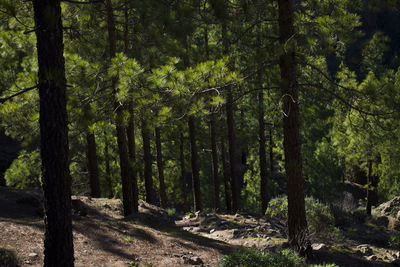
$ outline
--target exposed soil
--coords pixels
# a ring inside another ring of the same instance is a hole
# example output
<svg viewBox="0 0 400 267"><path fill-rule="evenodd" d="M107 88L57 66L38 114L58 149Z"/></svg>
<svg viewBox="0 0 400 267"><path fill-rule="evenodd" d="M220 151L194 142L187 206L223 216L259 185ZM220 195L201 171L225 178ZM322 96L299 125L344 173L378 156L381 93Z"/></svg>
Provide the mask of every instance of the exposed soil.
<svg viewBox="0 0 400 267"><path fill-rule="evenodd" d="M169 216L165 210L144 202L140 203L139 215L124 218L121 214L121 201L113 199L93 199L86 197L73 197L73 221L75 260L75 266L216 266L223 256L230 253L240 246L255 247L271 251L278 251L287 247L287 242L284 225L280 222L268 220L259 216L242 214L229 215L223 214L203 214L187 215L180 218ZM41 212L41 196L38 192L0 187L0 253L14 254L20 266L43 266L43 247L44 227ZM314 237L314 257L311 263L335 263L341 266L394 266L400 255L397 251L387 247L387 241L392 233L371 221L357 224L352 224L344 229L344 237L342 241Z"/></svg>

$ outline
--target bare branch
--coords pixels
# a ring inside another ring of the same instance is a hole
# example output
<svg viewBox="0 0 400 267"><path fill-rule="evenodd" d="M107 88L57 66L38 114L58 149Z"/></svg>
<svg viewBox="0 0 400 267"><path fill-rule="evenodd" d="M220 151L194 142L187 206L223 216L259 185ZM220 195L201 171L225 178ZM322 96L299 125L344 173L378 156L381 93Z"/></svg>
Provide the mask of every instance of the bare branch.
<svg viewBox="0 0 400 267"><path fill-rule="evenodd" d="M2 104L11 99L17 96L32 90L36 88L37 88L38 85L35 85L35 86L27 88L24 89L17 93L7 97L3 98L0 99L0 104Z"/></svg>

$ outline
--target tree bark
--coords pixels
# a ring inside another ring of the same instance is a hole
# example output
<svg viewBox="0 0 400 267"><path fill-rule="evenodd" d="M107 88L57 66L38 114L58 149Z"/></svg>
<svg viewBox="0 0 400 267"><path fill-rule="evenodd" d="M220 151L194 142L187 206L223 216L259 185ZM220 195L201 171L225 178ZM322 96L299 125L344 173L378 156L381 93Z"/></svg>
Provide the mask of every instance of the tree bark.
<svg viewBox="0 0 400 267"><path fill-rule="evenodd" d="M131 181L132 185L133 197L133 212L138 213L138 187L136 165L136 155L135 132L134 118L133 101L133 90L132 86L129 90L129 100L128 107L129 117L127 129L128 151L129 156L130 176ZM128 55L129 49L129 41L128 37L129 33L129 23L128 4L128 0L125 0L124 15L125 20L124 25L124 51L126 55Z"/></svg>
<svg viewBox="0 0 400 267"><path fill-rule="evenodd" d="M227 99L226 108L227 120L228 140L229 158L230 174L230 178L232 197L232 211L237 212L240 207L240 193L238 189L237 182L237 175L236 152L236 143L234 122L233 99L232 90L231 86L227 86ZM225 20L222 25L222 35L224 50L224 54L228 55L229 46L227 38L227 28Z"/></svg>
<svg viewBox="0 0 400 267"><path fill-rule="evenodd" d="M159 194L161 207L165 209L167 208L167 199L165 187L164 178L164 168L162 154L162 147L160 133L160 128L156 126L155 133L156 140L157 160L158 173L159 185Z"/></svg>
<svg viewBox="0 0 400 267"><path fill-rule="evenodd" d="M69 157L66 100L66 86L62 24L60 0L33 0L35 26L37 41L38 64L39 68L38 75L38 83L40 102L40 133L41 139L40 143L42 164L42 177L44 194L45 220L44 261L44 266L74 266L74 258L71 211L71 179L69 171Z"/></svg>
<svg viewBox="0 0 400 267"><path fill-rule="evenodd" d="M99 198L101 195L99 180L99 173L98 168L97 153L95 137L95 134L89 129L86 130L87 149L86 153L88 170L90 186L90 193L91 197L95 198Z"/></svg>
<svg viewBox="0 0 400 267"><path fill-rule="evenodd" d="M151 153L150 138L150 134L148 129L147 122L146 120L142 120L142 133L143 147L144 159L143 157L144 163L144 176L145 184L146 198L146 202L150 203L151 204L155 204L155 198L153 186L152 173L152 158Z"/></svg>
<svg viewBox="0 0 400 267"><path fill-rule="evenodd" d="M262 215L265 214L268 204L268 200L267 181L268 177L267 176L267 167L266 144L265 130L264 117L264 94L262 90L258 93L258 108L259 140L259 154L260 176L260 181L261 191L260 189L262 203L261 212Z"/></svg>
<svg viewBox="0 0 400 267"><path fill-rule="evenodd" d="M116 84L118 80L118 76L112 78L112 87L114 96L116 115L116 127L118 148L120 160L120 167L122 184L123 202L124 216L128 216L134 211L133 188L129 170L130 169L129 164L126 129L124 123L123 107L120 104L117 98L117 93ZM113 13L113 9L112 5L111 0L106 0L108 34L110 50L110 65L112 59L116 54L116 43L115 26Z"/></svg>
<svg viewBox="0 0 400 267"><path fill-rule="evenodd" d="M185 176L185 167L184 148L184 138L183 133L184 132L180 131L180 157L179 155L180 161L180 169L181 173L180 178L181 186L183 201L183 206L184 212L188 211L187 194L187 190Z"/></svg>
<svg viewBox="0 0 400 267"><path fill-rule="evenodd" d="M294 35L293 16L293 8L290 0L278 0L279 10L279 23L280 43L284 48L280 58L281 85L283 106L282 107L283 117L285 168L288 181L288 238L291 248L296 251L302 256L311 257L312 250L307 227L307 223L305 213L304 186L304 178L302 174L301 153L301 144L299 130L298 86L296 75L295 48L290 42Z"/></svg>
<svg viewBox="0 0 400 267"><path fill-rule="evenodd" d="M111 198L113 197L113 190L111 178L110 160L109 151L109 144L106 131L104 131L104 138L105 148L104 153L105 161L106 175L106 179L109 191L108 192L108 197Z"/></svg>
<svg viewBox="0 0 400 267"><path fill-rule="evenodd" d="M214 187L214 209L216 212L219 211L220 207L219 188L219 184L218 165L217 144L216 137L216 133L215 118L214 114L210 114L210 134L211 140L212 160L213 181Z"/></svg>
<svg viewBox="0 0 400 267"><path fill-rule="evenodd" d="M200 188L199 172L198 165L198 159L196 141L195 127L194 118L193 116L189 116L188 123L189 131L189 135L191 151L191 156L192 178L193 187L194 199L194 211L198 211L202 209L201 203Z"/></svg>
<svg viewBox="0 0 400 267"><path fill-rule="evenodd" d="M231 195L229 185L229 167L227 163L225 147L225 143L224 138L221 138L221 159L223 168L224 186L225 200L226 206L226 210L227 212L231 212L232 210L231 201Z"/></svg>
<svg viewBox="0 0 400 267"><path fill-rule="evenodd" d="M275 170L274 169L274 163L273 146L274 146L273 141L272 128L272 124L269 129L269 150L270 170L270 174L271 178Z"/></svg>
<svg viewBox="0 0 400 267"><path fill-rule="evenodd" d="M368 160L367 165L368 169L367 182L367 195L366 212L367 216L371 216L372 204L372 196L374 192L373 190L372 171L372 160Z"/></svg>

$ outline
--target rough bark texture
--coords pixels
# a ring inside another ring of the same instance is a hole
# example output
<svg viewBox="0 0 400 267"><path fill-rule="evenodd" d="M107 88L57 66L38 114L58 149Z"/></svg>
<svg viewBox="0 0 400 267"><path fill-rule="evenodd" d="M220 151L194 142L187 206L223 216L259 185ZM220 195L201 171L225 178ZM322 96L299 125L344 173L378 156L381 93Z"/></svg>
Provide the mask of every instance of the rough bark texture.
<svg viewBox="0 0 400 267"><path fill-rule="evenodd" d="M227 119L228 141L229 156L230 176L231 189L232 195L232 211L237 212L240 207L240 194L239 189L237 183L237 175L236 152L236 145L234 121L233 100L232 90L231 86L227 86L227 91L226 113ZM222 35L224 50L224 54L228 54L229 47L227 37L227 27L225 21L222 25Z"/></svg>
<svg viewBox="0 0 400 267"><path fill-rule="evenodd" d="M109 191L108 192L108 197L111 198L113 197L113 190L111 178L110 158L109 153L109 144L107 134L104 130L104 141L105 145L104 156L105 160L106 176L106 180Z"/></svg>
<svg viewBox="0 0 400 267"><path fill-rule="evenodd" d="M90 193L91 197L98 198L101 196L100 186L99 181L99 173L98 169L97 152L96 146L95 135L93 132L88 129L87 129L86 133L87 149L86 154L89 179L90 189Z"/></svg>
<svg viewBox="0 0 400 267"><path fill-rule="evenodd" d="M268 202L267 179L267 167L266 144L265 130L264 117L264 94L262 90L258 93L258 113L259 135L259 153L260 175L260 183L261 188L260 189L262 204L261 210L261 214L265 214L267 208Z"/></svg>
<svg viewBox="0 0 400 267"><path fill-rule="evenodd" d="M293 38L294 33L292 4L290 0L278 0L279 10L279 25L280 41L281 45L285 47L280 57L281 85L283 107L282 105L283 119L285 167L288 181L288 238L291 248L300 253L300 255L310 257L312 252L311 244L309 238L305 213L304 186L304 179L302 175L301 152L301 146L299 130L298 84L296 78L296 73L295 50L294 45L290 43L290 39Z"/></svg>
<svg viewBox="0 0 400 267"><path fill-rule="evenodd" d="M201 207L200 190L200 183L199 176L198 161L197 148L196 141L195 126L194 117L190 116L188 120L189 134L190 143L191 151L191 159L192 175L192 179L194 198L194 210L197 211L201 210L202 206Z"/></svg>
<svg viewBox="0 0 400 267"><path fill-rule="evenodd" d="M35 26L37 39L38 63L39 69L38 76L39 80L38 84L40 100L40 124L42 171L42 177L44 194L45 216L44 266L74 266L74 257L72 231L71 206L71 180L69 171L67 114L66 109L66 84L63 51L63 39L60 0L33 0Z"/></svg>
<svg viewBox="0 0 400 267"><path fill-rule="evenodd" d="M232 211L231 200L231 196L229 184L229 167L227 163L225 147L224 140L224 138L221 138L221 159L223 168L224 186L225 200L226 206L226 210L227 212L231 212Z"/></svg>
<svg viewBox="0 0 400 267"><path fill-rule="evenodd" d="M219 184L218 165L217 144L216 137L216 133L215 118L214 114L210 114L210 134L211 140L212 160L213 184L214 184L214 209L215 211L219 211L220 207L219 188Z"/></svg>
<svg viewBox="0 0 400 267"><path fill-rule="evenodd" d="M164 178L164 168L162 154L162 147L160 133L160 128L156 126L155 132L156 142L156 146L158 174L159 184L159 191L160 203L162 208L167 208L167 199L165 187Z"/></svg>
<svg viewBox="0 0 400 267"><path fill-rule="evenodd" d="M269 148L270 172L271 177L275 170L274 167L274 163L273 146L274 146L273 141L272 124L269 129Z"/></svg>
<svg viewBox="0 0 400 267"><path fill-rule="evenodd" d="M127 129L128 151L129 154L130 178L132 184L133 198L133 212L138 213L138 185L137 181L136 160L136 155L135 132L134 118L133 101L133 88L129 88L129 96L130 98L128 106L129 117ZM124 25L124 50L125 54L129 54L129 41L128 37L129 33L129 23L128 4L128 0L125 0L124 15L125 20Z"/></svg>
<svg viewBox="0 0 400 267"><path fill-rule="evenodd" d="M180 133L180 154L179 158L180 162L180 169L181 173L180 178L182 194L183 202L183 206L184 212L188 211L187 194L186 184L185 175L185 167L184 148L184 138L182 130Z"/></svg>
<svg viewBox="0 0 400 267"><path fill-rule="evenodd" d="M145 186L146 196L146 200L148 203L155 204L155 196L153 187L152 172L152 159L151 152L150 139L150 135L149 131L147 127L147 122L144 120L142 120L142 134L143 146L144 174Z"/></svg>
<svg viewBox="0 0 400 267"><path fill-rule="evenodd" d="M116 84L118 80L118 77L112 77L112 87L114 95L115 100L116 120L116 126L118 149L120 160L120 168L122 184L123 204L124 216L128 216L130 214L134 211L133 190L132 181L130 175L129 169L130 169L129 165L128 150L127 146L126 129L124 124L124 120L123 109L119 102L117 98ZM113 9L112 5L111 0L106 1L107 14L108 34L110 50L110 60L115 57L116 53L116 39L114 18L113 13Z"/></svg>

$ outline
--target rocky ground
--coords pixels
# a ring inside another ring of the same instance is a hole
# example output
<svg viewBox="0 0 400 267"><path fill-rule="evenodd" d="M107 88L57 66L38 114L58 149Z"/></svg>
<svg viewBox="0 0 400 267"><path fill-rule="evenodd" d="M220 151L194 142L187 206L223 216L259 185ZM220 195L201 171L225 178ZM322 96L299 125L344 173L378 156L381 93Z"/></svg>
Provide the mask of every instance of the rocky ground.
<svg viewBox="0 0 400 267"><path fill-rule="evenodd" d="M249 214L234 214L236 215L198 213L181 217L169 216L165 210L144 202L140 202L140 214L124 219L121 214L121 201L113 199L93 199L86 197L73 197L73 223L76 266L216 266L223 256L230 253L240 246L254 247L271 251L277 251L287 247L286 230L284 223ZM394 200L374 210L374 217L369 219L362 218L356 221L341 225L341 238L325 239L313 236L314 258L311 263L335 263L341 266L400 266L400 252L389 245L388 240L399 231L396 230L398 219L396 210L400 205L400 201ZM41 266L43 262L43 225L40 193L0 187L0 267L7 255L14 255L20 266Z"/></svg>

